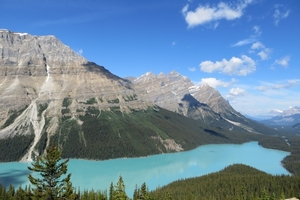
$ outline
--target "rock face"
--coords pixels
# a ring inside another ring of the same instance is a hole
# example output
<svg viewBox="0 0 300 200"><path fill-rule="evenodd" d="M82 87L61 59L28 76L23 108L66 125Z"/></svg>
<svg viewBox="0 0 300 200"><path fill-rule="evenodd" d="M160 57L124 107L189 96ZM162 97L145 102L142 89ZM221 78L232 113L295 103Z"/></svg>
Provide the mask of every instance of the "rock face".
<svg viewBox="0 0 300 200"><path fill-rule="evenodd" d="M105 159L128 156L143 156L151 154L178 151L194 148L200 144L218 142L240 141L231 130L254 132L247 120L233 109L221 96L217 91L208 86L197 87L187 78L174 71L169 74L156 74L148 73L132 81L123 79L111 73L103 67L88 61L53 36L35 36L24 33L16 33L5 30L0 30L0 147L4 150L8 148L18 151L13 159L18 159L30 161L41 154L49 144L53 141L62 148L62 155L66 157ZM0 150L0 161L11 159Z"/></svg>
<svg viewBox="0 0 300 200"><path fill-rule="evenodd" d="M111 107L116 107L123 112L127 112L131 109L144 109L154 104L142 98L138 91L135 90L129 82L112 74L104 68L88 61L84 58L62 43L55 36L33 36L29 34L19 33L14 33L7 30L0 30L0 108L1 106L0 115L0 139L22 134L35 134L35 139L30 152L23 158L30 160L33 149L41 137L41 133L44 128L46 118L50 119L47 131L48 134L54 134L58 126L59 118L66 115L78 119L78 115L86 110L87 104L91 103L101 110L110 110ZM64 103L65 99L69 99L67 111ZM13 119L14 114L19 117Z"/></svg>
<svg viewBox="0 0 300 200"><path fill-rule="evenodd" d="M0 82L1 106L0 117L0 126L4 124L3 120L6 119L8 112L14 110L19 110L34 102L46 103L61 102L66 96L76 100L71 104L76 108L76 103L84 102L90 98L97 96L103 100L102 106L108 108L107 100L119 99L121 105L124 100L122 96L129 96L137 93L128 82L112 74L104 68L88 61L84 58L73 51L53 36L45 36L41 37L18 33L14 33L3 30L0 33L0 51L2 55L0 58ZM138 99L136 102L132 102L129 106L138 107L142 105ZM50 112L56 112L55 109Z"/></svg>
<svg viewBox="0 0 300 200"><path fill-rule="evenodd" d="M227 129L231 129L235 128L239 130L243 129L252 132L256 132L249 126L250 121L232 108L228 102L222 97L218 91L208 85L196 86L193 84L191 80L175 71L173 71L168 74L161 73L158 75L149 72L131 81L139 88L144 88L146 91L147 98L149 98L156 104L171 111L179 113L185 116L191 117L207 124Z"/></svg>
<svg viewBox="0 0 300 200"><path fill-rule="evenodd" d="M193 87L193 83L187 77L183 76L175 71L173 71L168 74L161 73L158 75L149 72L132 81L138 88L145 89L146 91L147 98L151 99L154 103L158 105L171 111L175 112L197 119L201 120L203 122L207 122L210 120L215 121L220 119L220 116L211 109L208 105L201 103L190 94L189 88Z"/></svg>

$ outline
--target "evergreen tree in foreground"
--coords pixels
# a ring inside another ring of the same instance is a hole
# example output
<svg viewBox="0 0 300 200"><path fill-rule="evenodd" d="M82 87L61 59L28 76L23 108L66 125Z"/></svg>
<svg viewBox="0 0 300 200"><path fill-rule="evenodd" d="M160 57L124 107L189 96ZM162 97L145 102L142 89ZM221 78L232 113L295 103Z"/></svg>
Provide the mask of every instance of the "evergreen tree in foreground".
<svg viewBox="0 0 300 200"><path fill-rule="evenodd" d="M33 199L45 199L49 200L64 199L72 200L73 199L78 199L70 180L72 174L68 174L64 177L65 178L61 177L67 173L67 162L70 160L61 161L61 153L56 146L53 145L46 150L46 155L39 157L32 165L32 167L28 167L29 170L40 173L37 178L33 177L30 173L28 176L29 180L34 187L32 190L33 194Z"/></svg>
<svg viewBox="0 0 300 200"><path fill-rule="evenodd" d="M112 200L129 200L129 198L126 193L125 190L125 186L122 176L120 176L119 179L118 183L116 184L114 189L111 191L109 192L112 193Z"/></svg>

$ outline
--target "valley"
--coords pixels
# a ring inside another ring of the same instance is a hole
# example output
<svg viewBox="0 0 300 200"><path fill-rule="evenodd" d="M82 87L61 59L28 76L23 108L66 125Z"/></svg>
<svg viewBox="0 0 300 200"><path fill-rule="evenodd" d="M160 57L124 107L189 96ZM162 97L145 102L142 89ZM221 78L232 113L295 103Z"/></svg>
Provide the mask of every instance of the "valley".
<svg viewBox="0 0 300 200"><path fill-rule="evenodd" d="M151 72L142 75L136 78L122 78L112 73L104 67L88 60L71 49L54 36L38 36L16 33L6 30L0 30L0 49L2 53L0 61L0 162L10 162L14 161L31 162L45 154L45 150L52 144L58 146L62 154L62 158L93 160L107 160L121 158L132 158L188 151L207 144L242 144L247 142L256 141L262 147L286 151L292 153L282 160L283 167L290 173L296 176L300 175L300 153L299 149L300 137L296 134L288 131L284 132L271 126L269 127L248 118L235 110L221 95L217 90L206 84L201 86L196 85L188 78L173 70L168 74L161 73L157 75ZM297 128L297 123L292 126Z"/></svg>

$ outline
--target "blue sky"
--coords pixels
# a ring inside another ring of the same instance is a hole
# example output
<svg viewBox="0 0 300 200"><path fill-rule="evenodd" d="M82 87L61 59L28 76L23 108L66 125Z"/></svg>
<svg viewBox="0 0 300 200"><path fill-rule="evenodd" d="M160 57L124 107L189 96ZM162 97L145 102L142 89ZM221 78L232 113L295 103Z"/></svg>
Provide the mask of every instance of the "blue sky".
<svg viewBox="0 0 300 200"><path fill-rule="evenodd" d="M219 91L237 111L251 116L266 115L274 109L285 110L292 106L300 106L300 0L240 0L224 1L214 0L210 1L198 0L145 0L141 1L123 0L0 0L0 28L18 32L25 32L35 35L54 35L67 45L87 59L105 67L113 73L121 77L133 76L137 77L149 71L157 74L161 72L168 73L174 70L189 78L196 84L208 83Z"/></svg>

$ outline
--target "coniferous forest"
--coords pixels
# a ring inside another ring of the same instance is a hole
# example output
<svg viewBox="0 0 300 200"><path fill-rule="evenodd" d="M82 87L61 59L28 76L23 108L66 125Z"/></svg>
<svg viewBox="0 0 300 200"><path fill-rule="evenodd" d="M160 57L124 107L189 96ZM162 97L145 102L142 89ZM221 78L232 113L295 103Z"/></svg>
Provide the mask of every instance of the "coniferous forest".
<svg viewBox="0 0 300 200"><path fill-rule="evenodd" d="M242 199L257 200L282 199L294 197L300 197L300 146L300 137L293 135L267 135L230 132L217 128L209 128L192 123L190 119L185 118L162 109L158 112L151 110L144 111L147 117L141 117L138 112L131 114L132 121L126 121L118 111L111 113L103 111L100 117L98 110L90 108L86 115L80 117L84 124L80 127L68 117L62 118L60 133L52 137L50 142L59 147L63 147L61 151L55 151L52 157L40 157L31 170L45 174L45 166L49 166L48 161L52 159L51 164L56 171L47 174L53 174L57 177L67 176L61 179L55 179L44 178L53 186L49 187L40 180L29 176L32 185L24 188L5 187L0 184L0 200L13 199L105 199L113 200L118 199L131 199L135 200L144 199L178 199L182 200L199 199ZM71 175L67 175L67 159L63 166L54 168L61 158L79 157L81 156L95 159L100 158L104 159L122 157L126 155L130 157L143 156L157 153L157 144L163 149L163 145L159 143L150 143L145 138L151 136L156 136L155 132L159 129L152 124L163 123L159 131L162 137L168 138L165 132L173 132L175 140L181 141L184 135L190 135L188 145L182 146L187 150L192 149L202 144L219 143L241 143L251 141L258 141L261 146L291 152L281 163L292 175L273 176L244 165L232 165L221 171L203 176L177 181L153 191L149 191L146 183L136 187L132 197L128 197L125 191L126 184L120 175L118 183L106 183L110 187L109 191L82 191L73 187ZM20 158L26 152L26 147L18 152L12 150L17 146L29 146L33 138L29 135L0 141L0 156L4 162ZM107 142L100 150L94 138L99 136L97 125L101 126L100 136ZM38 150L42 154L47 142L46 132L44 132L38 145ZM174 126L183 120L188 125L189 129L183 129L179 126ZM149 128L140 130L140 124L146 124ZM5 154L5 147L11 148L10 154ZM201 132L197 136L192 132ZM86 135L81 134L84 132L91 133ZM50 195L49 191L57 191ZM139 134L131 135L127 132Z"/></svg>
<svg viewBox="0 0 300 200"><path fill-rule="evenodd" d="M39 174L39 176L36 174L28 176L31 185L24 188L15 188L12 186L6 188L0 184L0 200L32 200L43 199L51 200L62 199L109 200L127 200L131 199L136 200L158 200L162 199L175 200L183 200L204 199L221 200L225 199L234 200L271 200L284 199L292 197L300 198L300 177L293 175L279 175L273 176L248 166L240 164L231 165L220 171L203 176L176 181L153 191L149 191L145 182L135 189L132 198L127 195L125 191L126 184L120 175L117 184L111 183L106 183L110 186L109 191L84 191L76 190L72 185L71 174L67 174L67 166L68 160L61 161L61 151L53 145L47 149L47 154L38 158L28 169Z"/></svg>

